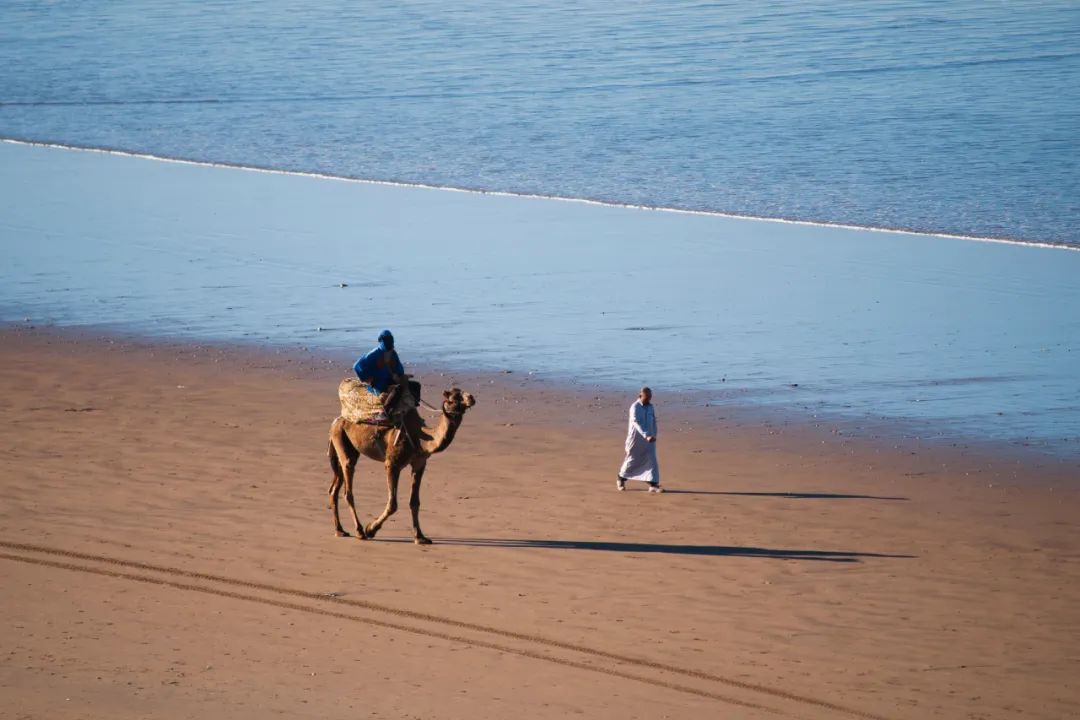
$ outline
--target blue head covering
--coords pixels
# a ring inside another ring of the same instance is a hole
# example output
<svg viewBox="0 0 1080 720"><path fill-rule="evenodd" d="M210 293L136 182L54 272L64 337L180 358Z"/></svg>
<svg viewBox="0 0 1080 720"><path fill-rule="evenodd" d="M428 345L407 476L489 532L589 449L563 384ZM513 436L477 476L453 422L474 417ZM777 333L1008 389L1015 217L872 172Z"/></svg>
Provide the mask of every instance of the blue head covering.
<svg viewBox="0 0 1080 720"><path fill-rule="evenodd" d="M404 375L404 369L395 351L387 354L393 347L393 336L390 330L383 330L378 337L379 342L378 346L356 361L353 368L360 380L368 384L370 390L374 393L384 393L395 375Z"/></svg>

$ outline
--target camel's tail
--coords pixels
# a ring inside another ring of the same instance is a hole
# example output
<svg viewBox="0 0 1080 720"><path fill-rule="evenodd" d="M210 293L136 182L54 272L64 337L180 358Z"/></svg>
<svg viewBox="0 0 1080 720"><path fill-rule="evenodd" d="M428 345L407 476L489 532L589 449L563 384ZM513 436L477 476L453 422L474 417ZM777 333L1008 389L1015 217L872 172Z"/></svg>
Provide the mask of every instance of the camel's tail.
<svg viewBox="0 0 1080 720"><path fill-rule="evenodd" d="M335 437L341 446L341 449L346 451L351 458L353 453L360 454L349 438L349 433L345 432L341 426L346 421L339 417L330 427L330 437L326 445L326 456L330 463L330 472L334 472L334 477L340 477L342 473L341 468L341 464L337 456L337 451L334 446Z"/></svg>
<svg viewBox="0 0 1080 720"><path fill-rule="evenodd" d="M334 478L337 478L341 472L341 468L337 456L337 454L332 441L328 441L328 457L331 470Z"/></svg>
<svg viewBox="0 0 1080 720"><path fill-rule="evenodd" d="M328 458L332 474L332 481L335 485L339 479L343 478L343 473L334 443L335 435L347 448L351 448L351 444L346 433L340 431L339 423L340 418L332 424L331 433L331 437L328 443Z"/></svg>

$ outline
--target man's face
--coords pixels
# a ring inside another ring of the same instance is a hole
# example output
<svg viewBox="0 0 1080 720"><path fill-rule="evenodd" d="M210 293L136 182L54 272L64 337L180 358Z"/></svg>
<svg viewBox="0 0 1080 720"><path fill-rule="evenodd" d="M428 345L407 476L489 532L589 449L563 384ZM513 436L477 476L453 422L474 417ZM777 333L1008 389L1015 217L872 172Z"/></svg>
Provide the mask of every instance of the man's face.
<svg viewBox="0 0 1080 720"><path fill-rule="evenodd" d="M650 391L643 391L639 394L639 398L644 405L650 404L652 395Z"/></svg>
<svg viewBox="0 0 1080 720"><path fill-rule="evenodd" d="M385 336L382 341L387 351L394 350L394 340L392 336Z"/></svg>

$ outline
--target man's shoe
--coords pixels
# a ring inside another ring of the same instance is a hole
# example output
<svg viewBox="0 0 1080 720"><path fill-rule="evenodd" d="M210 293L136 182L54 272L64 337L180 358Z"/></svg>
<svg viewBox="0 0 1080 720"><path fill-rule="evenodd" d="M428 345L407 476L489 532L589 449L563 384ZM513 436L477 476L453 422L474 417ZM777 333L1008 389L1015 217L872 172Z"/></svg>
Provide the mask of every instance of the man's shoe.
<svg viewBox="0 0 1080 720"><path fill-rule="evenodd" d="M664 489L658 484L650 484L649 488L649 492L658 493L663 493Z"/></svg>
<svg viewBox="0 0 1080 720"><path fill-rule="evenodd" d="M620 491L625 491L626 488L625 483L625 479L619 476L617 480L617 489Z"/></svg>

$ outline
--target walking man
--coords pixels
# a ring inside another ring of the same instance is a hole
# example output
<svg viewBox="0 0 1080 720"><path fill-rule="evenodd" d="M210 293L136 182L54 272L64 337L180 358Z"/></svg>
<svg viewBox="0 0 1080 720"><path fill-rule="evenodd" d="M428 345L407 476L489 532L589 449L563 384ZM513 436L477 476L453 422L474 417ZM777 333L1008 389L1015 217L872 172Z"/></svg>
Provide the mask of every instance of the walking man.
<svg viewBox="0 0 1080 720"><path fill-rule="evenodd" d="M625 444L626 457L618 474L617 486L620 491L625 490L625 481L636 480L648 483L650 492L662 493L656 449L657 425L654 407L651 402L652 392L649 387L643 387L640 392L638 398L630 407L628 432Z"/></svg>

